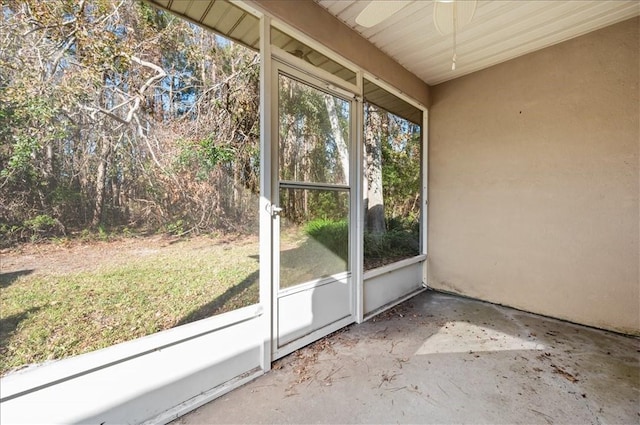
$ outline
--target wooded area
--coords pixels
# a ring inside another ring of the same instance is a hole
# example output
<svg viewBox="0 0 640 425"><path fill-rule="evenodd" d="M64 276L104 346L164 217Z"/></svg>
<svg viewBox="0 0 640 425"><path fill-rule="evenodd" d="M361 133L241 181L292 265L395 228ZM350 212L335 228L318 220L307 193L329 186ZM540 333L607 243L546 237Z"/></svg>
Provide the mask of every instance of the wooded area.
<svg viewBox="0 0 640 425"><path fill-rule="evenodd" d="M146 4L131 0L51 0L11 0L3 2L0 60L0 170L0 230L5 241L23 240L41 235L59 235L91 229L102 229L178 233L224 231L242 232L257 224L256 213L259 176L258 54Z"/></svg>

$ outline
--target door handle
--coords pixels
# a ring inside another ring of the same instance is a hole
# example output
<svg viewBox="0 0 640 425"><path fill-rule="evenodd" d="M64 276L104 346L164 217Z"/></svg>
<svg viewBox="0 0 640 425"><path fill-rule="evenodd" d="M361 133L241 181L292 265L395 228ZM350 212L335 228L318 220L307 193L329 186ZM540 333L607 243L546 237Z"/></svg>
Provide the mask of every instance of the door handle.
<svg viewBox="0 0 640 425"><path fill-rule="evenodd" d="M273 204L270 204L268 207L268 211L272 217L274 217L279 216L282 210L282 208L277 206Z"/></svg>

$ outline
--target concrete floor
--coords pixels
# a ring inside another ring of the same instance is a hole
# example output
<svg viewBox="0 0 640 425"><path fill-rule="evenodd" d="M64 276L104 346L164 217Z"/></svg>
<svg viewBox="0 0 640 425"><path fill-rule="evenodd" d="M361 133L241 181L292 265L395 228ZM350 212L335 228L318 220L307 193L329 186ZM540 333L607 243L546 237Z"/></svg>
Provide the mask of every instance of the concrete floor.
<svg viewBox="0 0 640 425"><path fill-rule="evenodd" d="M252 423L436 423L635 424L640 423L640 340L542 317L490 304L428 291L363 324L352 326L286 357L275 363L271 372L177 420L176 424Z"/></svg>

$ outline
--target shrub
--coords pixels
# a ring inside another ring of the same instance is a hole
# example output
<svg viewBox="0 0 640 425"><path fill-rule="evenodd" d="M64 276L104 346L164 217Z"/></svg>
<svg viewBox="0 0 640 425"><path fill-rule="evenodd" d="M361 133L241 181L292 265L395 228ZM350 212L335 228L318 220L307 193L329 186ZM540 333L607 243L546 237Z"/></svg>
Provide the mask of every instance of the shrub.
<svg viewBox="0 0 640 425"><path fill-rule="evenodd" d="M0 223L0 248L5 248L17 243L20 239L23 228L21 226L4 223Z"/></svg>
<svg viewBox="0 0 640 425"><path fill-rule="evenodd" d="M181 219L179 219L174 221L167 224L166 224L165 228L165 232L170 235L176 236L180 236L186 233L185 229L185 225L186 225L185 221Z"/></svg>
<svg viewBox="0 0 640 425"><path fill-rule="evenodd" d="M413 222L397 220L387 225L389 230L381 234L364 233L364 257L368 259L379 259L405 257L411 257L419 254L420 245L419 240L419 225L415 225ZM317 219L307 223L305 227L305 233L345 260L348 258L348 223L344 220Z"/></svg>
<svg viewBox="0 0 640 425"><path fill-rule="evenodd" d="M38 241L49 237L64 234L64 228L60 222L60 221L46 214L41 214L31 219L25 220L23 224L23 228L31 233L30 238L32 242Z"/></svg>
<svg viewBox="0 0 640 425"><path fill-rule="evenodd" d="M386 224L387 232L379 234L364 233L364 250L365 268L367 264L378 266L390 263L402 258L408 258L419 254L420 250L420 241L419 232L420 226L419 221L411 217L394 217L386 219Z"/></svg>
<svg viewBox="0 0 640 425"><path fill-rule="evenodd" d="M348 240L348 224L346 220L340 220L336 221L327 219L316 219L305 224L305 233L312 237L326 247L335 254L346 261L348 258L348 251L349 247Z"/></svg>

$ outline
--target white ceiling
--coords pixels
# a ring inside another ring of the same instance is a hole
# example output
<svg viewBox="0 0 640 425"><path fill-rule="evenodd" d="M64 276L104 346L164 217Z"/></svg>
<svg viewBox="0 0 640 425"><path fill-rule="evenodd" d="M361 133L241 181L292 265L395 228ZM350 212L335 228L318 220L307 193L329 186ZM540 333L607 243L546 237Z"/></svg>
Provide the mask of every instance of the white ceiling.
<svg viewBox="0 0 640 425"><path fill-rule="evenodd" d="M457 31L457 64L455 72L451 70L453 38L451 34L443 36L436 30L433 20L433 0L414 0L399 11L373 27L367 28L358 25L355 20L358 15L368 4L368 0L314 0L321 6L359 33L410 71L429 84L434 85L558 43L627 19L640 15L640 2L607 0L587 1L572 0L568 1L522 0L499 1L493 0L478 0L476 11L470 23Z"/></svg>

